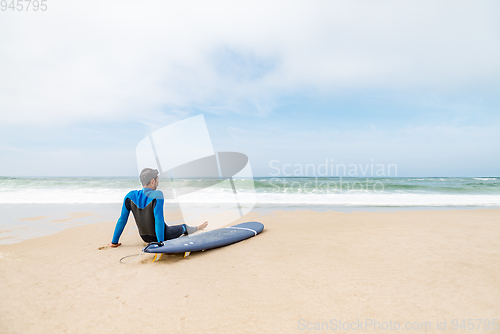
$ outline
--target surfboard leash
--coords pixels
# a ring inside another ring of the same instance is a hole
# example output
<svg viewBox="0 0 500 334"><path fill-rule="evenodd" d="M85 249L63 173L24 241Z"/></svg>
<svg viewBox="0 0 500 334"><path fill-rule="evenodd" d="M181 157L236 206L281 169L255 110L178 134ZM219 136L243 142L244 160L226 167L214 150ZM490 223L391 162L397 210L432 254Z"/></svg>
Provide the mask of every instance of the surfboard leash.
<svg viewBox="0 0 500 334"><path fill-rule="evenodd" d="M136 255L136 254L126 256L121 258L119 261L121 264L126 264L131 262L135 260L141 256L143 253L144 255L144 249L140 254ZM128 262L123 262L122 260L133 256L137 256L131 260L127 261Z"/></svg>
<svg viewBox="0 0 500 334"><path fill-rule="evenodd" d="M151 242L145 247L144 247L141 253L137 255L135 254L127 256L124 257L119 260L120 263L125 264L129 263L133 261L139 257L143 254L144 254L147 249L151 246L155 245L159 247L159 246L163 246L165 244L162 242ZM121 261L126 258L133 257L131 256L136 256L134 259L131 260L126 262ZM154 261L156 261L157 260L156 255Z"/></svg>

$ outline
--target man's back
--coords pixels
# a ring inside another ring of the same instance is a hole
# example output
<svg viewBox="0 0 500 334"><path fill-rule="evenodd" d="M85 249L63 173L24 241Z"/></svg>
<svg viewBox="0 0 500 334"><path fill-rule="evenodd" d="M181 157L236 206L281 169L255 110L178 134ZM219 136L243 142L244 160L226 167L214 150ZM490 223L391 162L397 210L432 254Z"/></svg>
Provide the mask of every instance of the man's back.
<svg viewBox="0 0 500 334"><path fill-rule="evenodd" d="M145 187L140 190L134 190L129 192L125 197L123 202L121 214L116 226L112 241L112 243L117 243L124 229L128 219L130 211L133 211L136 222L142 239L147 242L158 241L164 241L166 226L164 221L163 210L164 199L161 191Z"/></svg>
<svg viewBox="0 0 500 334"><path fill-rule="evenodd" d="M187 233L193 233L200 229L204 229L209 222L205 222L195 227L191 227L185 224L172 226L165 225L163 213L164 200L163 193L157 189L159 182L158 171L150 168L146 168L141 171L140 178L143 188L139 190L130 191L125 197L123 202L121 214L116 226L110 246L117 247L122 244L118 242L128 220L130 211L133 211L136 222L141 236L144 241L149 242L157 241L160 242L167 240L176 238Z"/></svg>

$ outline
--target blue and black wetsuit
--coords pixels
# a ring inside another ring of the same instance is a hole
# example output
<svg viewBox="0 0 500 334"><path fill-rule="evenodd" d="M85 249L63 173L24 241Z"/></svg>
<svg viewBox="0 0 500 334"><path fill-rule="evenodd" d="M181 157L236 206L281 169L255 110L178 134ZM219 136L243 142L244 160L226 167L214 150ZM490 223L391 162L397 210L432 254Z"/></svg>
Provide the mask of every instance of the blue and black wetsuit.
<svg viewBox="0 0 500 334"><path fill-rule="evenodd" d="M145 187L141 190L137 190L131 191L125 196L120 217L117 222L113 236L112 243L117 244L127 222L131 210L133 212L141 237L146 242L158 242L177 238L186 233L197 229L187 226L186 224L170 226L166 225L164 221L163 209L164 203L163 193L159 190L155 190Z"/></svg>

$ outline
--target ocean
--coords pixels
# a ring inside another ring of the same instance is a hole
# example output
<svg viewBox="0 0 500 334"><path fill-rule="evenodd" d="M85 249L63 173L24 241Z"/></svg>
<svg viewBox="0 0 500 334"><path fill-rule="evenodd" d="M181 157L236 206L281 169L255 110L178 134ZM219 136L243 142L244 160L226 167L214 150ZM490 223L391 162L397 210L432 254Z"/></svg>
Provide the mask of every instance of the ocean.
<svg viewBox="0 0 500 334"><path fill-rule="evenodd" d="M309 206L313 205L403 207L426 206L500 206L500 177L405 177L383 178L301 177L255 177L252 179L233 179L239 201L245 203L255 202L255 206L264 205L292 205ZM141 188L138 178L132 177L0 177L0 203L8 204L63 203L69 204L84 203L121 203L128 191ZM207 179L171 180L161 180L159 189L167 193L169 188L182 189L193 189L189 200L199 203L214 204L225 201L225 194L232 191L230 183ZM165 203L173 203L182 198L166 198Z"/></svg>

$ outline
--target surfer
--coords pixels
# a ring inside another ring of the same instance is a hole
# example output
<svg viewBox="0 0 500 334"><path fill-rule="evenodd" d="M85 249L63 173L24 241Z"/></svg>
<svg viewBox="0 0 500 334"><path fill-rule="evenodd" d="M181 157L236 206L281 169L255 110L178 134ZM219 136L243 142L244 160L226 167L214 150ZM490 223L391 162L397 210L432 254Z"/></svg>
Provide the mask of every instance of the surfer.
<svg viewBox="0 0 500 334"><path fill-rule="evenodd" d="M116 247L120 246L119 239L124 229L128 219L130 211L132 210L142 239L146 242L159 242L167 240L174 239L186 234L190 234L207 227L208 221L196 226L192 227L185 224L169 226L164 222L163 209L164 202L163 193L157 189L159 182L159 174L157 170L149 168L144 168L140 174L140 180L143 186L142 190L135 190L131 191L125 196L120 217L117 222L112 240L108 245L111 247Z"/></svg>

